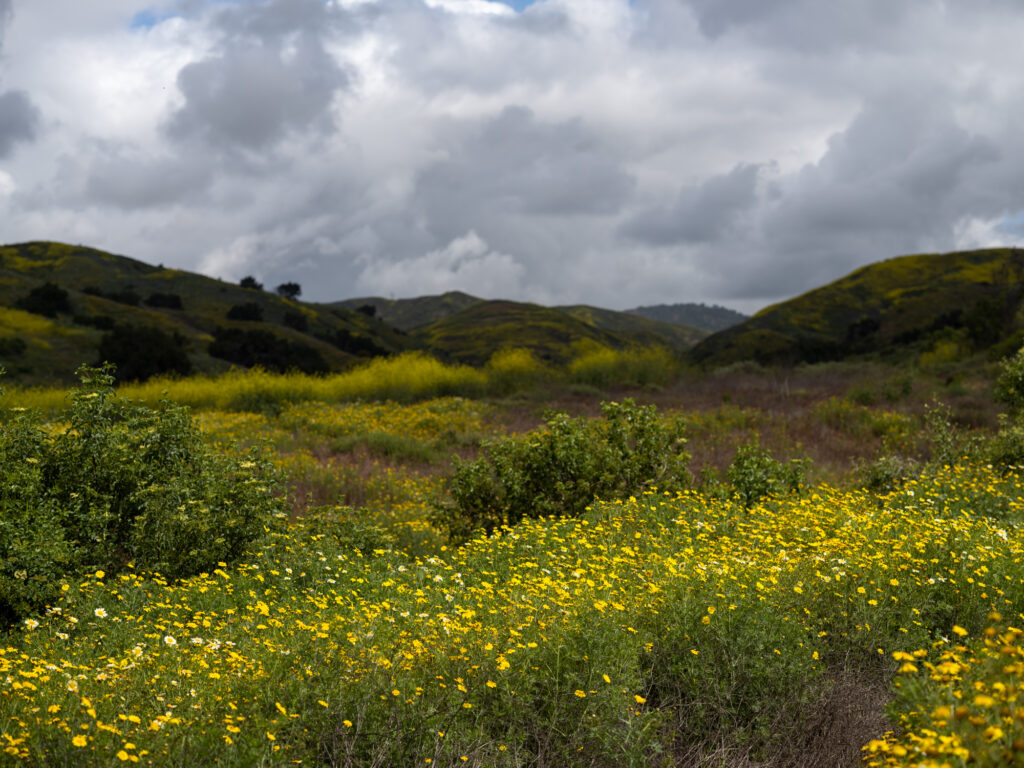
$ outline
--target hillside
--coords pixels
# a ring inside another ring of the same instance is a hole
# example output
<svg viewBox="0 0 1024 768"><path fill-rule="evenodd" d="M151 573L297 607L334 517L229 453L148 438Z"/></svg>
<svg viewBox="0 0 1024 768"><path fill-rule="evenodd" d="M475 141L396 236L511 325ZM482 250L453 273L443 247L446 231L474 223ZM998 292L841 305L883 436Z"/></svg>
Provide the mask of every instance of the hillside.
<svg viewBox="0 0 1024 768"><path fill-rule="evenodd" d="M581 345L598 345L615 348L624 348L632 345L658 343L654 337L611 332L579 319L563 311L532 304L504 301L481 301L457 313L414 331L411 335L427 348L448 360L473 365L483 365L497 349L516 347L528 349L539 358L549 363L561 365L568 362Z"/></svg>
<svg viewBox="0 0 1024 768"><path fill-rule="evenodd" d="M355 311L367 306L374 307L375 317L387 324L404 331L410 331L445 318L484 300L458 291L451 291L440 295L401 299L388 299L377 297L354 298L333 303L329 306Z"/></svg>
<svg viewBox="0 0 1024 768"><path fill-rule="evenodd" d="M740 323L747 319L747 316L722 306L690 303L681 304L642 306L624 312L665 323L701 329L711 333L716 332Z"/></svg>
<svg viewBox="0 0 1024 768"><path fill-rule="evenodd" d="M638 315L584 305L555 307L575 318L596 328L619 334L625 334L644 344L660 344L679 349L688 349L709 335L709 331L694 327L659 321Z"/></svg>
<svg viewBox="0 0 1024 768"><path fill-rule="evenodd" d="M989 249L976 251L903 256L871 264L829 284L782 303L770 306L742 323L712 335L691 350L692 360L705 365L721 365L749 359L764 364L789 364L869 356L897 359L911 357L927 363L951 362L985 350L998 356L1015 350L1024 338L1018 321L1024 274L1024 249Z"/></svg>
<svg viewBox="0 0 1024 768"><path fill-rule="evenodd" d="M90 248L47 242L34 242L0 247L0 362L7 368L9 379L25 384L71 380L76 366L104 359L118 359L120 370L131 378L143 378L155 372L218 372L232 367L258 364L269 369L297 369L311 372L344 369L360 358L401 351L416 346L406 335L361 313L288 299L266 291L245 288L185 271L167 269Z"/></svg>

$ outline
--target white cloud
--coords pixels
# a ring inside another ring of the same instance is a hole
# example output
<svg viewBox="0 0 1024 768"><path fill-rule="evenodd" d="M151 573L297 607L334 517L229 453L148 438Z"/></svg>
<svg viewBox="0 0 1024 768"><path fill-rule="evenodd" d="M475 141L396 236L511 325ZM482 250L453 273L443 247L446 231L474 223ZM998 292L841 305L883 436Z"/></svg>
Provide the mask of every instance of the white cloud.
<svg viewBox="0 0 1024 768"><path fill-rule="evenodd" d="M439 294L447 291L458 290L482 297L501 297L517 292L525 270L512 256L494 251L472 230L463 236L454 239L444 247L421 256L392 263L368 260L357 280L358 292L365 294L404 297Z"/></svg>

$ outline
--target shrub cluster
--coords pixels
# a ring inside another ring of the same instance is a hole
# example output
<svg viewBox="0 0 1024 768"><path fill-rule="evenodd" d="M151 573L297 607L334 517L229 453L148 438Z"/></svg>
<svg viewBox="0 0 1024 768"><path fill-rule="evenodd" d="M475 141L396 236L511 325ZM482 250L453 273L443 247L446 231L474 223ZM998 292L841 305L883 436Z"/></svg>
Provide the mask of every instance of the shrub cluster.
<svg viewBox="0 0 1024 768"><path fill-rule="evenodd" d="M218 563L237 559L278 512L275 475L271 464L254 453L240 461L206 447L186 408L165 402L156 410L115 397L111 368L79 368L80 386L71 393L66 427L57 433L46 429L38 414L20 409L6 415L0 428L0 621L13 622L53 600L64 576L95 570L116 571L130 562L174 578L214 569Z"/></svg>
<svg viewBox="0 0 1024 768"><path fill-rule="evenodd" d="M688 459L680 420L659 418L655 406L638 406L629 398L621 403L609 402L602 404L603 420L574 419L563 413L548 414L545 427L519 437L512 437L484 444L484 455L473 461L455 460L455 469L447 485L452 499L436 502L436 518L454 540L462 540L481 527L489 533L502 525L514 525L525 517L558 516L580 516L596 498L609 499L626 497L653 486L671 491L689 484Z"/></svg>
<svg viewBox="0 0 1024 768"><path fill-rule="evenodd" d="M755 440L740 446L727 471L727 476L735 495L747 509L765 498L793 493L799 490L805 479L805 462L801 460L794 460L784 463L777 460Z"/></svg>

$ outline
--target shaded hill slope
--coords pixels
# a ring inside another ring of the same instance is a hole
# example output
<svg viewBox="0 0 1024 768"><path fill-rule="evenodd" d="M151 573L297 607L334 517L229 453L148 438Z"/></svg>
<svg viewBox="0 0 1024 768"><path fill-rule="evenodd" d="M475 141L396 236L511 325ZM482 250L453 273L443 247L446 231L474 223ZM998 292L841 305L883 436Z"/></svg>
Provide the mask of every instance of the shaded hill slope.
<svg viewBox="0 0 1024 768"><path fill-rule="evenodd" d="M716 332L740 323L747 319L747 316L733 310L721 306L690 303L682 303L668 305L664 304L638 307L624 312L665 323L701 329L711 333Z"/></svg>
<svg viewBox="0 0 1024 768"><path fill-rule="evenodd" d="M377 297L354 298L332 303L330 306L353 310L369 306L374 308L375 317L387 324L405 331L410 331L448 317L485 300L457 291L451 291L440 295L401 299L389 299Z"/></svg>
<svg viewBox="0 0 1024 768"><path fill-rule="evenodd" d="M339 370L364 357L401 351L416 346L407 336L358 312L286 299L273 293L245 288L181 270L166 269L94 249L49 242L32 242L0 247L0 359L12 379L27 384L71 380L78 364L97 362L121 346L127 358L120 368L155 357L153 348L163 346L168 354L178 354L175 371L216 372L237 365L259 364L270 369Z"/></svg>
<svg viewBox="0 0 1024 768"><path fill-rule="evenodd" d="M845 277L790 300L768 307L744 322L710 336L693 349L690 356L697 363L717 366L749 359L764 364L789 364L869 356L893 358L928 355L933 362L951 361L985 350L1015 349L1023 339L1018 320L1024 275L1024 249L988 249L976 251L903 256L868 265Z"/></svg>
<svg viewBox="0 0 1024 768"><path fill-rule="evenodd" d="M596 328L619 334L626 334L643 345L660 344L677 349L688 349L709 335L709 331L697 328L660 321L626 312L622 312L583 305L572 305L555 308Z"/></svg>

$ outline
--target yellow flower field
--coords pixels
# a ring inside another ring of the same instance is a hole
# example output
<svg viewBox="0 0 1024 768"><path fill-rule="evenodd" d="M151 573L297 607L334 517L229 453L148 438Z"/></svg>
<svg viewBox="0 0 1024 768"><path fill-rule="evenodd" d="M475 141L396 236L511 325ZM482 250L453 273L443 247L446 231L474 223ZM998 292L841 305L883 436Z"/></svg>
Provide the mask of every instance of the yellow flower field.
<svg viewBox="0 0 1024 768"><path fill-rule="evenodd" d="M7 636L0 651L0 746L12 762L43 765L479 765L673 765L691 745L726 735L764 756L785 749L771 729L779 719L807 716L841 668L904 667L897 702L929 701L931 715L908 715L905 735L865 742L867 759L880 766L919 765L900 755L956 742L936 765L992 764L985 755L1009 751L1024 731L1015 715L1019 684L1024 597L1024 539L1018 529L1024 505L1018 475L966 464L930 474L885 497L824 486L749 509L691 492L671 496L655 492L620 502L595 504L581 520L532 520L453 550L415 557L387 547L354 546L349 523L327 513L297 520L286 533L271 533L238 564L175 583L133 570L67 582L60 601ZM979 739L959 736L958 701L967 707ZM305 424L330 422L311 405L291 413Z"/></svg>

